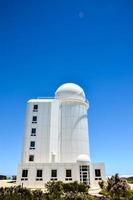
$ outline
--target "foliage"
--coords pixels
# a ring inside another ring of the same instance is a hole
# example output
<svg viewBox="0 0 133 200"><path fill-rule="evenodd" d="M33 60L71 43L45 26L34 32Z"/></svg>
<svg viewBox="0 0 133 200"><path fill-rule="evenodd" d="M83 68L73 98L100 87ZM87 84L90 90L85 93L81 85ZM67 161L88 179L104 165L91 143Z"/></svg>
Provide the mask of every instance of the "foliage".
<svg viewBox="0 0 133 200"><path fill-rule="evenodd" d="M82 183L74 182L68 183L64 183L60 181L54 182L48 182L45 186L48 192L44 193L40 190L34 190L32 191L26 188L22 188L21 186L5 188L0 188L0 200L96 200L96 198L88 194L88 186Z"/></svg>
<svg viewBox="0 0 133 200"><path fill-rule="evenodd" d="M22 186L17 186L17 187L1 188L0 189L0 200L46 200L45 195L46 194L44 194L39 190L32 191L28 189L24 188L20 187Z"/></svg>
<svg viewBox="0 0 133 200"><path fill-rule="evenodd" d="M65 200L80 200L84 199L84 200L88 199L88 191L89 187L86 185L82 183L78 183L77 181L69 183L64 183L60 181L54 182L54 181L52 182L48 182L46 185L46 187L48 194L50 200L55 199L60 200L64 199Z"/></svg>
<svg viewBox="0 0 133 200"><path fill-rule="evenodd" d="M102 189L101 194L106 195L104 196L109 197L109 199L114 200L133 200L133 195L130 190L130 187L127 182L118 176L118 174L115 174L117 175L110 177L112 178L108 178L107 182L102 181L100 182L99 183L100 188Z"/></svg>
<svg viewBox="0 0 133 200"><path fill-rule="evenodd" d="M45 186L47 190L48 194L48 196L49 200L56 199L54 200L58 200L62 199L64 193L63 188L63 182L59 181L55 182L55 181L50 182L52 181L48 182Z"/></svg>
<svg viewBox="0 0 133 200"><path fill-rule="evenodd" d="M83 183L78 183L76 180L75 182L67 183L63 183L63 186L64 192L68 192L72 191L73 192L77 192L88 193L89 186L88 186Z"/></svg>
<svg viewBox="0 0 133 200"><path fill-rule="evenodd" d="M88 194L88 189L90 188L86 185L82 183L74 182L68 183L64 183L60 181L52 182L48 182L45 186L47 190L45 194L40 190L32 190L32 191L26 188L22 188L21 186L5 188L0 188L0 200L133 200L133 192L129 187L127 183L127 182L122 179L120 179L118 175L115 175L108 179L107 182L101 181L99 184L102 190L103 197L95 197L91 195Z"/></svg>
<svg viewBox="0 0 133 200"><path fill-rule="evenodd" d="M130 177L126 178L126 179L128 183L133 184L133 177Z"/></svg>

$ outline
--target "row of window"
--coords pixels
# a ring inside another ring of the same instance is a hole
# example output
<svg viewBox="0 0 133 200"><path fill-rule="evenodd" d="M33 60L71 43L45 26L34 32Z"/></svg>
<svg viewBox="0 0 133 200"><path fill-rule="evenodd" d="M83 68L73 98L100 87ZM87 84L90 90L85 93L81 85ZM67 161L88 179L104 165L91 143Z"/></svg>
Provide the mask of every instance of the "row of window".
<svg viewBox="0 0 133 200"><path fill-rule="evenodd" d="M97 178L101 177L101 170L99 169L95 169L95 177ZM29 155L29 161L34 161L34 155ZM88 169L84 168L83 167L82 171L90 171ZM31 144L33 142L32 140ZM35 147L30 147L33 148Z"/></svg>
<svg viewBox="0 0 133 200"><path fill-rule="evenodd" d="M36 104L34 105L33 106L33 112L38 112L38 105ZM37 116L33 116L32 119L32 123L37 123Z"/></svg>
<svg viewBox="0 0 133 200"><path fill-rule="evenodd" d="M95 177L101 177L101 170L99 169L95 169ZM69 169L67 169L66 172L66 177L72 177L72 171ZM57 177L57 170L51 170L51 177ZM28 177L28 170L23 170L22 173L22 177ZM42 170L37 170L37 177L42 177ZM83 172L83 169L82 170Z"/></svg>
<svg viewBox="0 0 133 200"><path fill-rule="evenodd" d="M43 170L41 169L37 169L36 174L36 180L44 180L42 179L43 175ZM72 170L70 169L66 169L66 176L65 180L68 181L68 180L72 180ZM28 180L28 171L29 170L25 169L23 170L22 171L22 176L21 180ZM99 169L95 169L95 180L101 180L101 170ZM57 180L57 171L56 169L52 169L51 172L51 180ZM87 177L86 175L88 174L84 173L83 176L83 181L84 181L88 180L86 179ZM86 171L87 173L88 169L82 169L82 171L85 170L84 172ZM81 178L80 176L80 180L81 182Z"/></svg>
<svg viewBox="0 0 133 200"><path fill-rule="evenodd" d="M42 176L43 178L43 170L41 169L37 169L36 174L36 180L39 181L39 180L42 181L43 180ZM65 180L67 181L68 180L72 180L72 170L71 169L67 169L66 172L66 176ZM23 170L22 171L22 176L21 180L28 180L28 171L29 170L25 169ZM57 180L57 171L58 170L55 169L51 170L51 180Z"/></svg>
<svg viewBox="0 0 133 200"><path fill-rule="evenodd" d="M33 150L35 149L35 141L31 141L30 144L30 149ZM32 128L31 131L31 136L36 136L36 128ZM34 105L33 106L33 112L37 112L38 110L38 105L36 104ZM32 123L37 123L37 116L33 116L32 119ZM29 157L29 161L34 161L34 155L30 155Z"/></svg>
<svg viewBox="0 0 133 200"><path fill-rule="evenodd" d="M32 128L31 131L31 136L36 136L36 128ZM35 149L35 142L33 141L31 141L30 145L30 149ZM34 105L33 106L33 112L37 112L38 110L38 105L36 104ZM37 116L33 116L32 119L32 123L37 123Z"/></svg>

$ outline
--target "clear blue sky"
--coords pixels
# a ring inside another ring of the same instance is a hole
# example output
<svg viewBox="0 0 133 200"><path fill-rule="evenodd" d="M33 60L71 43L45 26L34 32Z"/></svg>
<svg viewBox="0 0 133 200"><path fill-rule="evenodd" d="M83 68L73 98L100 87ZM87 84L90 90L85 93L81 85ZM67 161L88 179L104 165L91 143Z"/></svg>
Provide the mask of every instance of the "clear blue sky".
<svg viewBox="0 0 133 200"><path fill-rule="evenodd" d="M79 84L84 88L86 95L90 102L89 121L91 152L92 161L104 161L106 165L106 171L109 176L117 172L121 174L133 174L133 1L131 0L42 0L11 0L0 0L0 106L1 104L0 115L0 174L16 174L16 169L21 157L22 144L26 106L26 101L31 98L35 98L39 96L54 96L54 92L60 84L67 82L73 82Z"/></svg>

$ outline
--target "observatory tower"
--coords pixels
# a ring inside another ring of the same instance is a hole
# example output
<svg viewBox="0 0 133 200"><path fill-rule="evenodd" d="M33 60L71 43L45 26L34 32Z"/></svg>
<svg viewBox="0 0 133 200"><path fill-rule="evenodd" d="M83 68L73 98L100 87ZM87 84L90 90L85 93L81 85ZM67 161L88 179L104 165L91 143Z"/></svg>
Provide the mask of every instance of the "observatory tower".
<svg viewBox="0 0 133 200"><path fill-rule="evenodd" d="M76 84L70 83L66 83L61 86L56 90L54 98L44 98L32 99L28 101L26 120L24 142L21 162L18 169L17 184L22 184L27 187L32 188L44 188L44 184L50 180L73 181L83 182L92 186L100 180L105 178L105 174L104 163L92 163L90 157L89 145L88 122L88 117L87 112L89 107L89 103L86 99L85 94L82 88Z"/></svg>
<svg viewBox="0 0 133 200"><path fill-rule="evenodd" d="M60 102L60 132L59 130L60 136L60 162L76 162L78 158L82 156L88 160L86 161L90 161L89 145L88 138L88 121L87 114L88 104L85 98L85 96L84 92L80 86L73 84L65 84L60 87L57 90L55 94L55 98Z"/></svg>

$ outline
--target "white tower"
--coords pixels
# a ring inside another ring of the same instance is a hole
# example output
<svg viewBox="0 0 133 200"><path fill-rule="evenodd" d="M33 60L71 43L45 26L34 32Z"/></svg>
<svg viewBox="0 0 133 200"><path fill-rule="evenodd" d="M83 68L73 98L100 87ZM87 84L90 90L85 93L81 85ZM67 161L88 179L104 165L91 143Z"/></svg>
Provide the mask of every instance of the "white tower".
<svg viewBox="0 0 133 200"><path fill-rule="evenodd" d="M77 85L70 83L66 84L65 84L58 88L55 95L56 99L60 102L60 132L59 130L60 138L60 162L76 162L78 158L78 157L82 155L86 157L89 162L90 160L89 146L88 137L88 120L87 115L88 103L86 100L84 92L82 88Z"/></svg>
<svg viewBox="0 0 133 200"><path fill-rule="evenodd" d="M87 184L93 185L93 183L105 177L104 164L102 163L91 163L90 158L89 146L88 131L88 119L87 112L89 105L86 99L85 94L82 88L76 84L70 83L66 83L59 87L56 92L54 98L45 98L33 99L28 101L26 121L24 142L22 155L22 159L18 170L17 183L22 184L27 187L34 188L44 188L45 183L50 180L75 181L75 180L83 182Z"/></svg>

